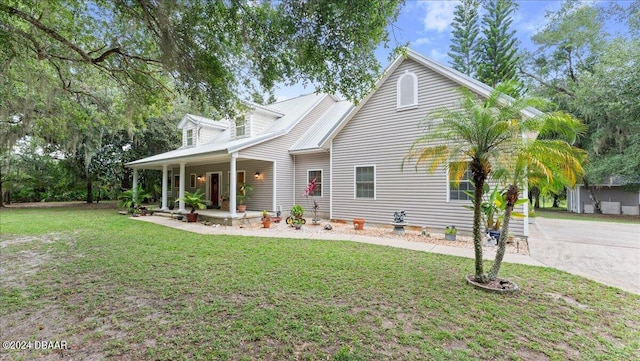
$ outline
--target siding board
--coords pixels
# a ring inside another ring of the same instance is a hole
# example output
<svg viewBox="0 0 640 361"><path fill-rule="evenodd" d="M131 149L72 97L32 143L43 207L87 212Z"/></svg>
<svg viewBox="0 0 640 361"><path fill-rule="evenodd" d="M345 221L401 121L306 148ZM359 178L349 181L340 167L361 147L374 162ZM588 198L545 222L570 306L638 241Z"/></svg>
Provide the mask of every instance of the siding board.
<svg viewBox="0 0 640 361"><path fill-rule="evenodd" d="M437 108L455 106L460 96L457 90L458 84L410 59L406 59L386 80L334 139L332 144L333 168L333 218L347 220L357 217L363 217L369 222L387 224L393 221L393 212L403 209L407 212L406 220L410 225L427 226L433 229L443 229L447 225L453 224L462 230L470 232L472 228L472 212L463 206L472 204L468 201L447 201L448 184L445 169L439 169L430 174L420 168L417 172L412 164L406 164L403 172L400 166L411 145L424 131L423 119ZM416 108L397 111L396 86L398 77L406 71L413 72L418 78L418 104ZM354 168L358 165L376 165L376 199L354 199ZM523 220L514 218L511 222L513 234L523 235Z"/></svg>

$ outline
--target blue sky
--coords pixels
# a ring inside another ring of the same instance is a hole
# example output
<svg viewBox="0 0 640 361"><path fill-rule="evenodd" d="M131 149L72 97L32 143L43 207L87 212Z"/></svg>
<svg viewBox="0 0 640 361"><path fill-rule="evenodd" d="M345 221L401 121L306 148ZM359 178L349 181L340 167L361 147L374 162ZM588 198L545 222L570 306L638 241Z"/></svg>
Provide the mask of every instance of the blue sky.
<svg viewBox="0 0 640 361"><path fill-rule="evenodd" d="M410 42L410 48L448 66L450 59L447 55L451 33L451 24L454 10L459 1L453 0L407 0L397 21L393 24L391 38L393 42L394 36L399 44ZM545 24L545 12L550 11L554 12L559 9L564 1L536 0L517 1L519 7L513 18L513 26L517 32L517 36L523 48L532 48L530 37ZM281 100L312 92L315 88L309 87L296 86L287 88L281 87L275 91L276 96ZM378 59L384 67L388 65L387 54L381 48L377 53Z"/></svg>

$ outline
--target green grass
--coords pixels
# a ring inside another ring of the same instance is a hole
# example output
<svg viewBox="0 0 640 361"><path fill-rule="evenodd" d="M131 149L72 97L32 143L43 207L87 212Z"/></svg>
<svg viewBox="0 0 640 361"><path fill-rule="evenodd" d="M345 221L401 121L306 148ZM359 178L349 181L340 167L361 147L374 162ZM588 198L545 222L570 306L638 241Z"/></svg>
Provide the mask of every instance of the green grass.
<svg viewBox="0 0 640 361"><path fill-rule="evenodd" d="M600 222L612 222L623 223L640 224L640 216L609 215L601 214L582 214L567 212L566 209L560 208L543 208L535 211L537 216L545 218L557 219L576 220Z"/></svg>
<svg viewBox="0 0 640 361"><path fill-rule="evenodd" d="M257 359L324 360L464 360L487 359L615 360L640 358L640 297L553 269L504 264L502 275L519 284L523 292L514 296L493 295L476 290L464 283L463 276L472 272L474 260L349 242L199 235L133 220L115 214L115 210L90 210L75 208L15 209L0 211L2 278L0 293L1 340L66 340L72 347L63 354L69 358L245 360ZM8 351L9 359L29 359L50 355L58 351Z"/></svg>

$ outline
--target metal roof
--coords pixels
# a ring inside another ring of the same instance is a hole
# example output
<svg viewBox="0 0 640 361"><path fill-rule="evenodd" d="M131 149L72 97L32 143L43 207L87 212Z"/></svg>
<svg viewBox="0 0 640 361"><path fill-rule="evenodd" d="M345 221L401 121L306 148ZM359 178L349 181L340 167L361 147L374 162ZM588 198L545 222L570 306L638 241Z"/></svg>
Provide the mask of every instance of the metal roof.
<svg viewBox="0 0 640 361"><path fill-rule="evenodd" d="M339 101L334 104L328 109L322 115L300 138L288 151L292 153L302 153L322 150L321 145L326 137L331 131L349 112L354 107L352 103L348 101Z"/></svg>
<svg viewBox="0 0 640 361"><path fill-rule="evenodd" d="M169 162L187 161L193 157L210 155L211 156L228 154L280 136L288 132L318 104L321 100L330 95L319 93L312 93L276 103L270 104L268 108L285 115L275 120L273 124L260 135L245 138L235 139L231 139L228 125L217 137L210 141L193 147L186 147L155 155L127 163L126 166L132 167L153 166L157 166ZM186 114L181 123L188 119L192 119L197 121L218 122L207 118Z"/></svg>

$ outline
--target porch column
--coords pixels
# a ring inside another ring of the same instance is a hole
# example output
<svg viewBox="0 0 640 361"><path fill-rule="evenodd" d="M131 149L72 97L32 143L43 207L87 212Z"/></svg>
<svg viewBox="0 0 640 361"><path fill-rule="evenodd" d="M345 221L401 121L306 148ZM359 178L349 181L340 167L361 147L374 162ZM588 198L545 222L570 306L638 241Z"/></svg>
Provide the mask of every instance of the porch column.
<svg viewBox="0 0 640 361"><path fill-rule="evenodd" d="M230 167L230 174L229 197L229 209L230 217L234 218L237 217L236 210L236 201L237 179L237 174L236 163L238 155L237 153L231 154Z"/></svg>
<svg viewBox="0 0 640 361"><path fill-rule="evenodd" d="M138 193L137 195L138 181L138 170L139 169L135 168L133 170L133 175L132 192L133 198L137 203L137 199Z"/></svg>
<svg viewBox="0 0 640 361"><path fill-rule="evenodd" d="M168 198L168 167L167 165L163 165L162 174L162 203L161 210L166 211L169 209L167 204Z"/></svg>
<svg viewBox="0 0 640 361"><path fill-rule="evenodd" d="M184 200L182 200L184 198L185 188L185 173L186 163L180 163L180 173L179 180L180 180L179 187L179 195L178 195L181 200L179 201L179 208L178 212L181 213L186 213Z"/></svg>

